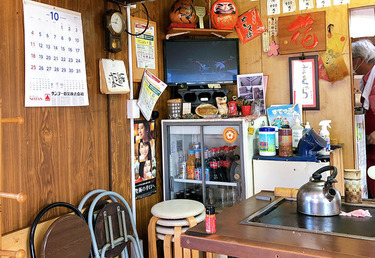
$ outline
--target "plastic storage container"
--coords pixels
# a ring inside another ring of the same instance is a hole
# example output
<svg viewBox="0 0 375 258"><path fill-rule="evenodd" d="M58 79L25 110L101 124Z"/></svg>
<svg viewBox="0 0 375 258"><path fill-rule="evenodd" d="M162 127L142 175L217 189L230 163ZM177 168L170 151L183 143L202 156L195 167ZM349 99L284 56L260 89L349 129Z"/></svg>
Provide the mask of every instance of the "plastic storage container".
<svg viewBox="0 0 375 258"><path fill-rule="evenodd" d="M275 156L276 154L276 146L275 141L276 143L275 134L275 128L273 127L260 127L259 130L259 155L264 156Z"/></svg>

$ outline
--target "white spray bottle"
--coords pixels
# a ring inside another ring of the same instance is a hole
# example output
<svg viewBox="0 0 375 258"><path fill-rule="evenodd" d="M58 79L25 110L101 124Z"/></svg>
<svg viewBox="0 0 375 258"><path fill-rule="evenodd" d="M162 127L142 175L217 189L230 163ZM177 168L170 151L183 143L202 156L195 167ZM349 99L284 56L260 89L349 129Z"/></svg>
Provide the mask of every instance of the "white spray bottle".
<svg viewBox="0 0 375 258"><path fill-rule="evenodd" d="M329 155L330 153L331 146L330 145L330 134L328 130L328 127L331 128L330 124L331 122L331 120L324 120L319 123L319 124L321 127L321 129L319 133L322 138L326 141L327 145L326 147L318 152L321 155Z"/></svg>

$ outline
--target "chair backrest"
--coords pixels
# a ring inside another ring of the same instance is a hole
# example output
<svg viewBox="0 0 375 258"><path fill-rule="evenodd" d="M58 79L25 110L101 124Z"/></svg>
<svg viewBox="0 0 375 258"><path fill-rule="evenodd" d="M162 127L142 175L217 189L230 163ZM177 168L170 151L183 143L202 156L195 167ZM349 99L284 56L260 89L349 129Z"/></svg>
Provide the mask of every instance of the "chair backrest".
<svg viewBox="0 0 375 258"><path fill-rule="evenodd" d="M112 257L120 249L122 257L127 257L126 245L130 239L135 248L136 257L143 258L142 249L139 240L135 224L130 207L124 198L117 193L100 189L89 192L83 199L77 208L82 210L85 203L92 196L97 195L88 207L88 211L87 222L91 233L93 253L96 258L108 256L108 255ZM105 204L98 213L97 204L104 196L110 198L113 202ZM102 234L98 234L98 232L102 232Z"/></svg>
<svg viewBox="0 0 375 258"><path fill-rule="evenodd" d="M56 258L61 257L90 257L91 241L90 234L88 226L83 216L79 210L71 204L63 202L57 202L49 205L40 211L34 220L29 233L29 245L31 258L36 258L36 255L34 241L36 228L40 220L45 213L51 209L57 207L64 207L73 211L77 215L72 215L70 214L62 216L52 223L45 234L41 248L41 257L52 257Z"/></svg>

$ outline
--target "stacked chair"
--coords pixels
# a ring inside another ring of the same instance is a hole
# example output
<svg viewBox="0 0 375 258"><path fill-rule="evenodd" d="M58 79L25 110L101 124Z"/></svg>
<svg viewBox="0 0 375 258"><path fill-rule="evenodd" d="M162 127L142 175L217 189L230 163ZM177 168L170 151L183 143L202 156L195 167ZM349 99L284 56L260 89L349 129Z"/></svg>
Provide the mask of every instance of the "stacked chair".
<svg viewBox="0 0 375 258"><path fill-rule="evenodd" d="M151 212L153 216L149 222L148 231L149 257L156 258L157 256L157 240L162 240L164 248L164 257L167 258L173 257L177 258L184 257L199 257L199 252L196 250L185 249L181 248L180 239L180 235L190 227L194 226L205 219L205 208L203 204L197 201L185 199L176 199L174 200L169 200L158 203L152 207ZM172 242L174 242L173 249L172 248Z"/></svg>
<svg viewBox="0 0 375 258"><path fill-rule="evenodd" d="M123 197L117 193L100 189L89 192L85 197L84 197L78 207L81 212L90 197L95 197L83 214L87 216L87 223L90 230L92 242L92 250L94 258L115 257L121 255L122 258L126 258L129 257L127 249L127 246L129 242L133 245L136 257L139 258L143 258L142 248L141 248L135 224L129 205Z"/></svg>
<svg viewBox="0 0 375 258"><path fill-rule="evenodd" d="M37 258L34 243L34 238L37 225L44 214L51 209L57 207L64 207L69 209L75 213L61 216L52 223L45 234L38 257L47 258L78 258L93 257L97 258L112 257L116 257L129 258L127 247L131 242L136 258L143 258L142 250L133 217L129 205L122 196L114 192L99 189L90 192L84 197L77 208L68 203L60 202L50 204L39 212L34 221L29 234L29 245L31 258ZM86 204L89 199L93 199L91 203Z"/></svg>

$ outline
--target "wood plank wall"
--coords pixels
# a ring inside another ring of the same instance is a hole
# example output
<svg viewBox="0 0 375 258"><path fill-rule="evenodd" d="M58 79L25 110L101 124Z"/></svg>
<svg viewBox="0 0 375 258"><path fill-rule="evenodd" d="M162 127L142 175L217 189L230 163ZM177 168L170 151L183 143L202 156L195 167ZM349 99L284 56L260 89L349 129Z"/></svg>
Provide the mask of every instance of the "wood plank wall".
<svg viewBox="0 0 375 258"><path fill-rule="evenodd" d="M3 124L3 134L2 153L3 157L1 190L7 192L26 192L29 198L24 205L4 199L2 207L3 217L3 232L10 232L30 225L37 212L47 204L58 201L65 201L77 205L82 197L89 191L98 188L110 189L120 194L131 204L130 137L129 121L126 117L126 101L129 95L114 95L106 96L99 93L98 59L108 57L124 60L127 67L126 35L123 36L124 50L117 54L109 54L105 51L102 18L104 12L113 6L103 0L38 0L41 2L80 12L82 16L83 25L88 89L90 105L86 107L41 108L24 108L24 49L22 0L2 0L0 14L0 34L2 38L0 42L0 79L3 117L23 116L26 122L20 126ZM349 77L333 85L320 81L320 92L321 110L304 112L304 121L308 121L318 130L318 122L323 119L332 119L331 137L344 144L344 168L354 167L353 150L353 121L351 105L352 98ZM268 57L262 50L260 36L249 43L240 45L241 74L262 72L270 76L266 105L289 103L288 56ZM174 0L158 1L146 3L152 20L157 22L159 61L158 59L159 77L163 79L162 44L169 21L169 10ZM161 159L160 154L157 159L158 165L158 194L137 201L137 227L141 238L146 239L151 206L162 200L162 186ZM370 5L374 2L370 0L351 0L351 4L326 8L327 23L335 24L334 32L341 33L348 36L348 8ZM266 22L266 1L235 0L240 14L256 6L261 12L263 22ZM166 101L170 95L167 90L158 102L155 110L159 110L161 119L166 117ZM157 153L161 153L160 126L160 119L157 119ZM344 57L346 64L350 67L349 42L344 47ZM145 18L141 5L137 5L133 16ZM66 211L58 210L47 214L46 219ZM138 96L139 84L135 84L134 97ZM229 37L238 37L234 31ZM230 88L235 92L236 86Z"/></svg>
<svg viewBox="0 0 375 258"><path fill-rule="evenodd" d="M1 62L0 77L1 86L0 97L3 101L3 117L23 116L26 122L21 126L4 124L3 129L3 141L2 145L3 155L1 191L17 193L21 191L27 193L29 199L23 204L4 199L2 207L3 217L3 233L10 232L30 225L39 210L52 202L63 201L77 205L85 194L94 189L101 188L115 191L122 195L131 206L131 178L133 174L130 170L130 123L126 116L126 101L130 95L104 95L99 93L99 83L98 62L100 58L114 58L124 60L127 68L127 35L123 34L123 52L109 55L105 49L102 18L105 10L116 7L104 0L80 0L76 1L44 0L40 2L80 12L82 17L88 89L90 106L86 107L24 108L24 54L23 9L22 0L5 0L1 2L0 20L3 25L0 29L2 37L0 48ZM162 199L161 157L158 153L158 193L150 197L137 201L137 225L141 239L146 237L151 207ZM170 4L166 1L145 3L150 13L150 19L157 22L158 45L163 46L161 41L165 36L165 29L169 20L169 12ZM166 117L166 100L170 97L167 90L162 96L155 109L160 112L160 117ZM133 10L134 16L146 18L140 4ZM67 211L56 209L45 215L45 220ZM160 129L160 119L157 119L158 132L157 149L161 154ZM134 84L134 96L138 97L139 83ZM156 64L162 72L162 54Z"/></svg>

